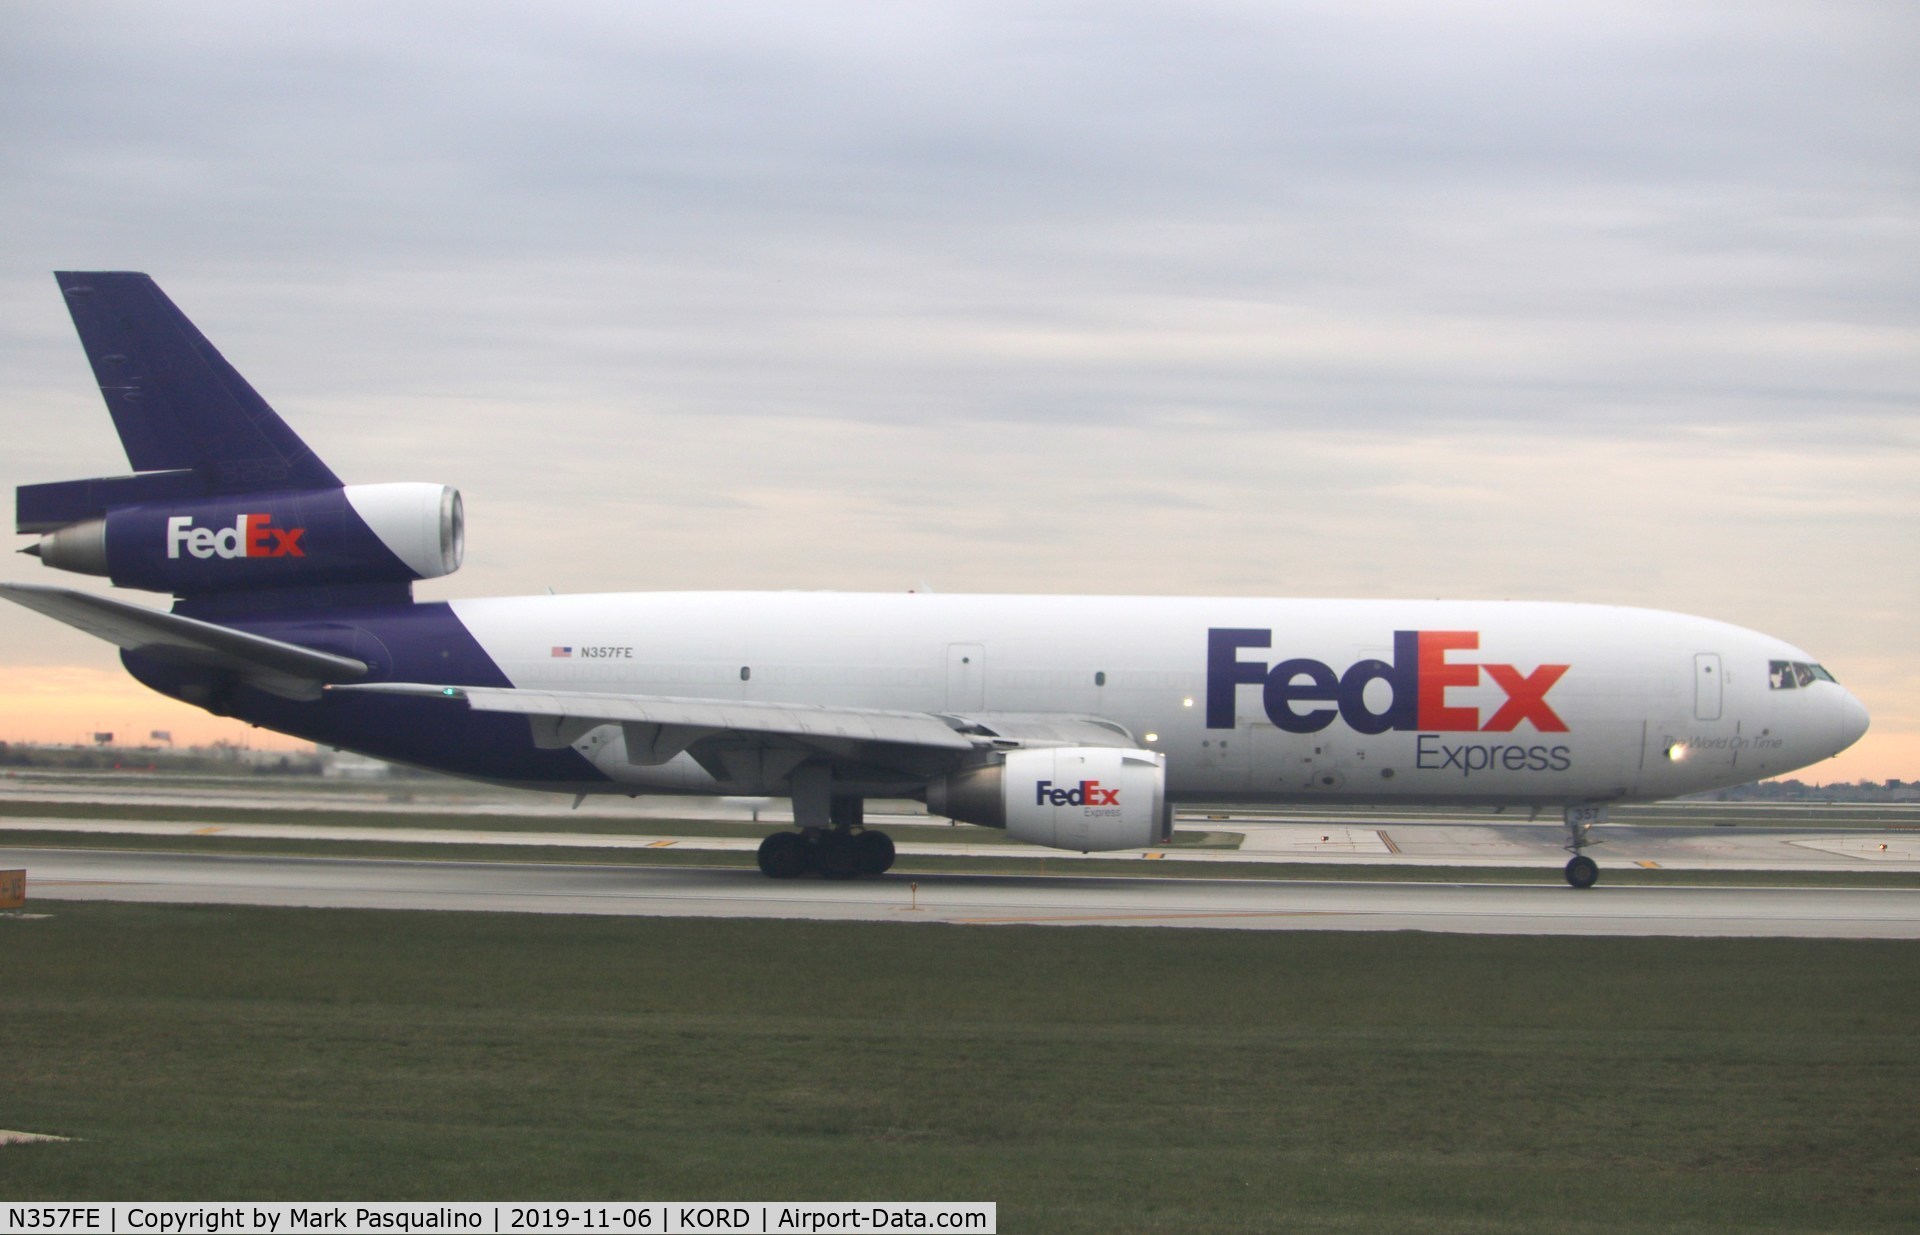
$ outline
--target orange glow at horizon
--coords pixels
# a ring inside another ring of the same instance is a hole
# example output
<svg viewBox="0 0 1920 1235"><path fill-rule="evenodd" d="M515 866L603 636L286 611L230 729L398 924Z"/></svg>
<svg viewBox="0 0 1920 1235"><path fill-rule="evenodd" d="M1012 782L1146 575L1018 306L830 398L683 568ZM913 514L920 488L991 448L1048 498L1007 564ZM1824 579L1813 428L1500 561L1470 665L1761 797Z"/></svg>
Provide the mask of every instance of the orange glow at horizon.
<svg viewBox="0 0 1920 1235"><path fill-rule="evenodd" d="M148 690L121 671L77 666L10 668L0 680L0 740L45 745L92 745L95 732L112 732L114 746L133 747L160 744L148 736L155 731L169 732L174 747L205 746L221 740L254 749L310 750L312 743L211 714Z"/></svg>
<svg viewBox="0 0 1920 1235"><path fill-rule="evenodd" d="M1863 780L1882 783L1890 779L1909 781L1920 780L1920 734L1892 732L1878 733L1870 730L1859 742L1837 756L1776 779L1797 779L1810 784L1854 783Z"/></svg>

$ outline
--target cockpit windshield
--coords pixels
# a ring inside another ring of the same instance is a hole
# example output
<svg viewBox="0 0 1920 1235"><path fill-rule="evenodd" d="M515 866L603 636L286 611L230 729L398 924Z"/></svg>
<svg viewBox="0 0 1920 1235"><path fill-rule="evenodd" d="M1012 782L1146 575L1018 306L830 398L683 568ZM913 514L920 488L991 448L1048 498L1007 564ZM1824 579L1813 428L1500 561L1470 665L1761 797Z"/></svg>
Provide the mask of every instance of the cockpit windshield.
<svg viewBox="0 0 1920 1235"><path fill-rule="evenodd" d="M1820 665L1803 662L1793 662L1782 660L1769 661L1769 684L1771 689L1780 690L1804 688L1816 681L1836 682L1832 675Z"/></svg>

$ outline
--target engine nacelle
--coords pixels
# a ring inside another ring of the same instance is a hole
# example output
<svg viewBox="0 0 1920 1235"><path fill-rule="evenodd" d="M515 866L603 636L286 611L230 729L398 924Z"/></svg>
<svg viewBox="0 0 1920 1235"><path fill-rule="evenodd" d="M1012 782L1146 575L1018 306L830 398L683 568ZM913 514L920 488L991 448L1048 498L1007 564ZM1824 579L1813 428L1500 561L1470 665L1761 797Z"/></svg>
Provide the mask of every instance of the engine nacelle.
<svg viewBox="0 0 1920 1235"><path fill-rule="evenodd" d="M928 785L927 801L930 812L965 822L1005 829L1014 839L1045 846L1086 852L1146 847L1171 841L1172 815L1165 793L1164 755L1151 751L1097 747L1045 747L1010 750L996 755L994 761L939 778Z"/></svg>
<svg viewBox="0 0 1920 1235"><path fill-rule="evenodd" d="M401 583L447 575L458 569L464 553L464 513L459 491L438 484L402 483L135 503L46 533L32 550L49 567L109 577L115 585L187 595L247 588L317 585Z"/></svg>

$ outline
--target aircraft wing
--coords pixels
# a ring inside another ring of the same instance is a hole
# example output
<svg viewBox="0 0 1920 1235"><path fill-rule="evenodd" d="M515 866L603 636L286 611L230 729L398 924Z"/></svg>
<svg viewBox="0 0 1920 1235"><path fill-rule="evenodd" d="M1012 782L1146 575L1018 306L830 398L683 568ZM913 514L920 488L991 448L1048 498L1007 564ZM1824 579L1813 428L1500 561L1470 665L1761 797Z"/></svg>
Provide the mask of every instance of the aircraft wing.
<svg viewBox="0 0 1920 1235"><path fill-rule="evenodd" d="M605 724L622 727L628 763L658 766L686 751L718 776L737 777L749 758L764 768L770 751L787 751L795 760L809 753L849 766L908 773L949 766L971 751L1030 745L1095 745L1129 748L1136 745L1124 728L1098 718L1044 714L987 714L968 716L866 708L641 695L404 683L330 685L329 691L436 698L463 703L472 710L527 716L535 745L547 749L566 748Z"/></svg>
<svg viewBox="0 0 1920 1235"><path fill-rule="evenodd" d="M754 733L826 741L880 742L968 751L980 744L933 714L804 705L674 697L402 683L379 683L334 687L359 693L393 694L463 700L471 710L523 714L536 721L536 744L547 747L565 746L590 729L603 724L642 725L702 734L726 732Z"/></svg>
<svg viewBox="0 0 1920 1235"><path fill-rule="evenodd" d="M128 650L159 661L222 669L275 694L297 698L315 698L323 684L350 682L365 675L369 667L359 659L323 652L174 614L149 609L103 596L43 585L0 583L0 596Z"/></svg>

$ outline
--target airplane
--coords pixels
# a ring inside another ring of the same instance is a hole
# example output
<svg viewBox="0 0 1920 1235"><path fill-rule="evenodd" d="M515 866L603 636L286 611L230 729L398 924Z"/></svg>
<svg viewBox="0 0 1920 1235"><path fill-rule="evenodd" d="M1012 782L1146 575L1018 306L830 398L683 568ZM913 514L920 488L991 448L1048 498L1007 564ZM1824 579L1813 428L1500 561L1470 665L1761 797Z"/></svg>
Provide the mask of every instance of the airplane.
<svg viewBox="0 0 1920 1235"><path fill-rule="evenodd" d="M210 711L321 744L476 780L576 794L772 796L791 799L795 827L766 837L757 864L771 878L876 876L893 866L893 840L863 822L867 798L919 799L932 815L1003 830L1018 841L1087 853L1170 844L1175 803L1451 805L1559 810L1567 831L1566 882L1583 889L1598 881L1592 829L1613 805L1699 793L1785 773L1839 753L1868 729L1867 709L1806 651L1750 629L1666 611L1572 603L997 595L663 592L415 601L412 584L457 571L464 556L464 507L457 489L430 483L346 484L314 453L145 273L60 271L55 275L133 471L127 475L20 486L15 524L43 565L173 597L169 612L99 594L25 583L0 584L6 598L119 646L126 670L151 689Z"/></svg>

